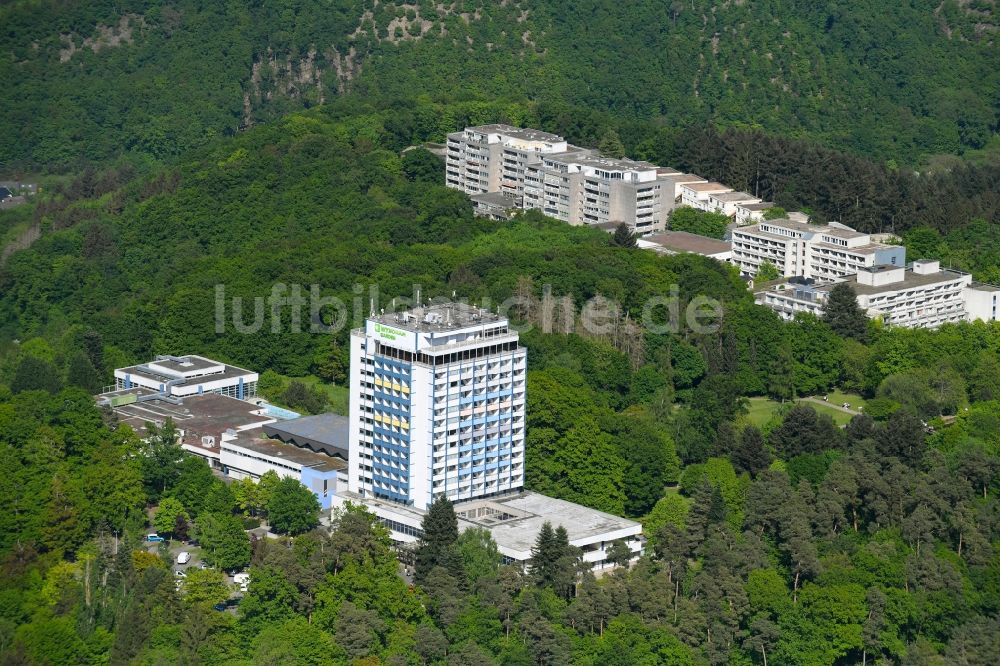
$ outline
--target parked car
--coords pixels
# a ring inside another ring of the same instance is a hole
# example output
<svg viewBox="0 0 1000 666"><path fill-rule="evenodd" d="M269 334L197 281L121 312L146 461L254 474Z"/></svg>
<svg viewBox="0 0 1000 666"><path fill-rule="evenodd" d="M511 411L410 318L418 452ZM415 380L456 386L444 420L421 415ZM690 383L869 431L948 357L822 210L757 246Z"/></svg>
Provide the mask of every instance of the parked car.
<svg viewBox="0 0 1000 666"><path fill-rule="evenodd" d="M186 564L190 561L191 557L190 553L186 551L181 551L177 556L176 560L178 564Z"/></svg>
<svg viewBox="0 0 1000 666"><path fill-rule="evenodd" d="M247 593L250 581L250 577L248 573L242 572L236 574L233 576L234 584L239 585L241 592Z"/></svg>
<svg viewBox="0 0 1000 666"><path fill-rule="evenodd" d="M155 533L150 533L145 538L146 542L155 543L162 542L166 540Z"/></svg>
<svg viewBox="0 0 1000 666"><path fill-rule="evenodd" d="M187 576L186 572L183 570L179 569L175 571L175 576L179 578L186 578Z"/></svg>

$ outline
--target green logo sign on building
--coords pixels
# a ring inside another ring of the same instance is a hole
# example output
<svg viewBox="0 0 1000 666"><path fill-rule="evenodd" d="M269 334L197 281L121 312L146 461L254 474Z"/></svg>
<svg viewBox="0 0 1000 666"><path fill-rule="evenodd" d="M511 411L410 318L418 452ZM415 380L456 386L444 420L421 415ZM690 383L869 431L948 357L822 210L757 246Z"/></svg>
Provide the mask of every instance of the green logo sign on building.
<svg viewBox="0 0 1000 666"><path fill-rule="evenodd" d="M398 338L406 336L407 332L385 325L376 323L374 328L376 333L382 338L386 340L392 341Z"/></svg>

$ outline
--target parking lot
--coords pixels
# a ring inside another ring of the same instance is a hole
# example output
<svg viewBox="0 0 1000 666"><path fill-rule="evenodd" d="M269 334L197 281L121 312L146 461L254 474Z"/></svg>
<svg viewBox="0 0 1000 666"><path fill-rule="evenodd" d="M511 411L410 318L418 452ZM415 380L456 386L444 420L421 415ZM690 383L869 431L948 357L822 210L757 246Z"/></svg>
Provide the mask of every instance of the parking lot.
<svg viewBox="0 0 1000 666"><path fill-rule="evenodd" d="M160 556L164 551L169 554L171 574L179 580L183 576L177 576L176 571L182 571L186 573L190 570L204 568L201 548L191 543L172 540L161 542L145 542L146 551ZM227 583L231 589L231 599L238 599L242 597L243 593L231 574L223 571ZM177 556L183 552L188 552L191 557L186 563L182 564L177 561Z"/></svg>

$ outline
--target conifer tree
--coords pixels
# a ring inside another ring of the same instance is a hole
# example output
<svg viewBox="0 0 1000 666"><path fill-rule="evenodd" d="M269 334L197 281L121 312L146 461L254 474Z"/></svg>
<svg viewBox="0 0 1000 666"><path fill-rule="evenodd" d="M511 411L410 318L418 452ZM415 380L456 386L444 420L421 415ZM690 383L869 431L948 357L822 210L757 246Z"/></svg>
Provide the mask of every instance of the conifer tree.
<svg viewBox="0 0 1000 666"><path fill-rule="evenodd" d="M636 247L637 243L636 236L624 222L621 222L615 229L612 239L613 244L620 247L632 248Z"/></svg>
<svg viewBox="0 0 1000 666"><path fill-rule="evenodd" d="M747 472L754 476L762 470L766 469L772 462L771 454L765 448L763 435L759 429L752 425L748 425L742 431L736 449L731 456L731 461L738 472Z"/></svg>
<svg viewBox="0 0 1000 666"><path fill-rule="evenodd" d="M434 567L440 566L450 571L457 571L461 576L461 563L452 551L458 537L457 519L452 502L441 494L432 504L422 520L423 535L416 550L415 576L417 581L422 581Z"/></svg>
<svg viewBox="0 0 1000 666"><path fill-rule="evenodd" d="M848 283L837 283L831 290L824 308L823 318L838 335L861 342L865 342L867 338L867 317L858 304L856 294L853 288Z"/></svg>

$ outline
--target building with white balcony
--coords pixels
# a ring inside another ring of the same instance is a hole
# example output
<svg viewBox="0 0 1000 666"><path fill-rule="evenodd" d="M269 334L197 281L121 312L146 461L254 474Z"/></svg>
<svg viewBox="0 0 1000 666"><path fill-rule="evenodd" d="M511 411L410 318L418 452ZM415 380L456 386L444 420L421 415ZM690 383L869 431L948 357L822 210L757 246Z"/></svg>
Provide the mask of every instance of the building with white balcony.
<svg viewBox="0 0 1000 666"><path fill-rule="evenodd" d="M842 224L816 225L786 219L766 221L751 225L732 229L732 260L744 276L754 276L765 261L773 263L784 277L800 276L820 280L833 280L854 274L862 269L880 265L903 266L905 262L905 248L874 242L869 234L858 232Z"/></svg>
<svg viewBox="0 0 1000 666"><path fill-rule="evenodd" d="M736 203L734 217L737 226L744 226L755 223L764 221L764 213L775 206L774 202L765 202L759 201L757 202Z"/></svg>
<svg viewBox="0 0 1000 666"><path fill-rule="evenodd" d="M680 188L681 194L681 200L679 204L707 212L714 212L709 203L709 197L713 195L719 195L734 191L730 188L718 182L694 182L682 184Z"/></svg>
<svg viewBox="0 0 1000 666"><path fill-rule="evenodd" d="M625 223L635 234L644 235L664 230L669 212L674 208L673 193L674 187L669 174L660 173L661 168L647 162L625 159L607 158L592 150L576 149L562 153L542 155L537 162L527 166L522 205L526 209L537 209L550 216L573 225L596 225Z"/></svg>
<svg viewBox="0 0 1000 666"><path fill-rule="evenodd" d="M872 318L880 318L886 325L910 328L937 328L943 324L974 320L997 321L997 314L994 308L1000 287L972 282L971 275L960 271L941 269L938 261L914 261L909 267L882 265L862 269L856 274L837 281L849 284L856 293L859 306ZM774 310L785 319L791 319L801 311L821 316L834 283L817 284L807 279L794 279L768 285L755 294L755 301Z"/></svg>
<svg viewBox="0 0 1000 666"><path fill-rule="evenodd" d="M501 192L517 200L523 195L525 167L541 154L567 151L568 146L565 140L558 135L531 129L526 129L500 124L494 124L467 128L448 135L445 149L446 165L446 185L470 195L491 192Z"/></svg>
<svg viewBox="0 0 1000 666"><path fill-rule="evenodd" d="M746 205L759 204L762 200L759 198L744 192L729 191L731 192L713 193L708 195L707 210L735 218L737 211L737 206L742 205Z"/></svg>
<svg viewBox="0 0 1000 666"><path fill-rule="evenodd" d="M420 538L424 513L439 495L454 501L460 530L483 526L491 532L506 562L525 562L544 521L567 528L571 544L582 547L585 560L600 568L607 566L607 549L616 540L623 539L638 556L642 548L640 523L524 490L527 354L506 318L457 302L370 316L364 328L351 332L350 409L348 489L337 491L333 504L361 503L378 517L399 544L412 544Z"/></svg>

